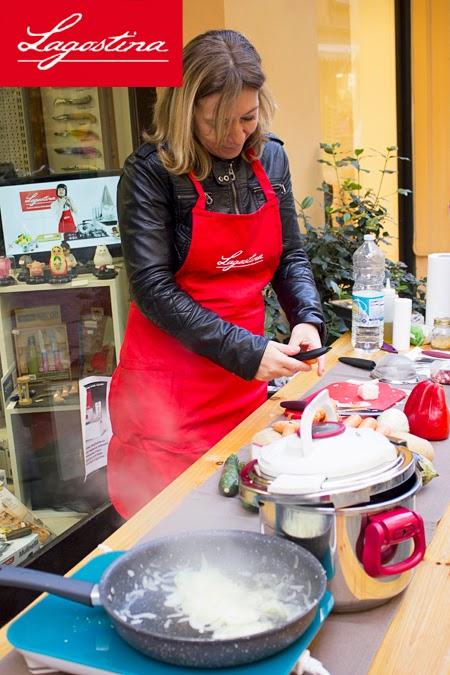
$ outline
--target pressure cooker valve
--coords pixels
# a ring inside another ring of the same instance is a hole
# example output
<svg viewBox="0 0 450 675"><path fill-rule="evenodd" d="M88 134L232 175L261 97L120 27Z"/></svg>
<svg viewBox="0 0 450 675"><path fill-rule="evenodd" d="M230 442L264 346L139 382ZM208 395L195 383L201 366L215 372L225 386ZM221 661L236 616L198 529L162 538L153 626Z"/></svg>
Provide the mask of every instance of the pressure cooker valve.
<svg viewBox="0 0 450 675"><path fill-rule="evenodd" d="M403 507L399 507L392 510L369 516L368 523L364 535L364 542L362 554L362 561L364 569L369 576L376 577L400 574L414 567L423 559L425 551L425 536L423 519L420 515ZM414 549L410 556L404 560L388 565L382 565L382 555L385 548L397 544L412 538L414 542Z"/></svg>

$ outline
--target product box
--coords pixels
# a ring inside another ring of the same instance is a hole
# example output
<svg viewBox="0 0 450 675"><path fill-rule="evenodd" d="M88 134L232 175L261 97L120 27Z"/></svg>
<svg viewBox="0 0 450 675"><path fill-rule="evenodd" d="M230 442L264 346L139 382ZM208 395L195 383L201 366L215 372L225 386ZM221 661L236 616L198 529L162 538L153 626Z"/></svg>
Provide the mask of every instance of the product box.
<svg viewBox="0 0 450 675"><path fill-rule="evenodd" d="M7 542L7 546L0 552L0 564L7 565L19 565L25 561L40 548L39 539L37 533L32 533L32 534Z"/></svg>
<svg viewBox="0 0 450 675"><path fill-rule="evenodd" d="M27 328L17 328L12 331L14 338L16 355L17 371L19 376L26 375L34 375L37 380L50 380L71 379L71 372L70 368L71 362L66 327L65 323L56 325Z"/></svg>
<svg viewBox="0 0 450 675"><path fill-rule="evenodd" d="M16 328L26 328L48 326L61 324L61 310L59 305L47 305L45 306L31 307L27 308L15 309L14 313L16 321Z"/></svg>
<svg viewBox="0 0 450 675"><path fill-rule="evenodd" d="M89 313L81 315L80 338L80 347L82 366L82 376L87 376L96 374L103 375L111 375L114 369L114 357L115 353L114 344L114 337L112 327L112 317L104 315L103 308L91 307Z"/></svg>

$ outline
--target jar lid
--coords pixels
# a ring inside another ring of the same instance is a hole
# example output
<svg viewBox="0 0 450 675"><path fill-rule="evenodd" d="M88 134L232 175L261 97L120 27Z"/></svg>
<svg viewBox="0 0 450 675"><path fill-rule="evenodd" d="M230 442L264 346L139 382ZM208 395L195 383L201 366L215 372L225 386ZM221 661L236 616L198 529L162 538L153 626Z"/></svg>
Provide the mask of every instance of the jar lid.
<svg viewBox="0 0 450 675"><path fill-rule="evenodd" d="M442 317L440 318L435 318L434 321L434 326L446 327L450 327L450 317Z"/></svg>

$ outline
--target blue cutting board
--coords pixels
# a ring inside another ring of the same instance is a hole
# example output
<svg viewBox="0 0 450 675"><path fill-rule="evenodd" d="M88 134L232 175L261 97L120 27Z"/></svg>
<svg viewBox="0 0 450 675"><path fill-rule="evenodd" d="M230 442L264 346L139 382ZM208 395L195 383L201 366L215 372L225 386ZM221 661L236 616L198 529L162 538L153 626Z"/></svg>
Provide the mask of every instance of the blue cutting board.
<svg viewBox="0 0 450 675"><path fill-rule="evenodd" d="M238 667L215 669L199 669L170 665L152 659L137 652L118 636L108 616L101 607L92 608L54 596L48 595L16 620L8 629L7 636L10 642L16 649L38 657L40 662L45 663L45 656L65 662L70 673L70 664L80 664L99 671L129 675L217 675L218 669L222 675L289 675L300 654L307 648L333 607L333 599L328 590L320 603L315 619L303 635L288 648L264 660ZM101 555L90 561L73 576L93 582L98 581L104 571L123 552L114 552Z"/></svg>

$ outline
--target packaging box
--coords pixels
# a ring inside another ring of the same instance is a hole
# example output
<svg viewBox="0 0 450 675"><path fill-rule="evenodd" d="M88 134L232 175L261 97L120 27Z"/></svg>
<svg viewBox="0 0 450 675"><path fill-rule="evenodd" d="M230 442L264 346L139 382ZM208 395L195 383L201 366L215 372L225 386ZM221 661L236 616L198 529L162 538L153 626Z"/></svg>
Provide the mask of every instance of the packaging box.
<svg viewBox="0 0 450 675"><path fill-rule="evenodd" d="M112 317L104 315L103 308L91 307L89 313L81 315L80 338L80 348L82 367L81 371L83 377L96 374L103 375L111 375L114 369L114 357L115 353L114 344L114 337L112 327Z"/></svg>
<svg viewBox="0 0 450 675"><path fill-rule="evenodd" d="M14 310L17 328L27 328L49 326L61 324L61 310L59 305L45 305L47 306L42 306L17 309Z"/></svg>
<svg viewBox="0 0 450 675"><path fill-rule="evenodd" d="M13 328L16 355L17 371L19 376L26 375L35 375L37 380L50 380L71 379L71 364L66 325L58 323L58 325L27 328Z"/></svg>
<svg viewBox="0 0 450 675"><path fill-rule="evenodd" d="M31 534L11 541L2 553L0 553L0 564L7 565L18 565L23 562L40 548L39 539L37 534L33 533Z"/></svg>

